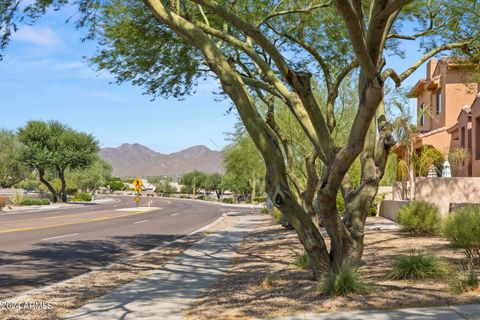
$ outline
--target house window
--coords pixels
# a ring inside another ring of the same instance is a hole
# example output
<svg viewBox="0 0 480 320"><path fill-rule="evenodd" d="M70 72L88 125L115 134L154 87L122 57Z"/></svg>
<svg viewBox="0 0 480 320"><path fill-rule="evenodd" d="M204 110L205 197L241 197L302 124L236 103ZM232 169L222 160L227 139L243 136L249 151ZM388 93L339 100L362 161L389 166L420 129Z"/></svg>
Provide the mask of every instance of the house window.
<svg viewBox="0 0 480 320"><path fill-rule="evenodd" d="M424 126L425 117L424 110L424 102L422 102L420 108L420 113L421 111L420 117L421 115L420 122L420 126Z"/></svg>
<svg viewBox="0 0 480 320"><path fill-rule="evenodd" d="M475 120L475 129L474 127L475 133L475 146L476 160L480 160L480 117L477 117Z"/></svg>
<svg viewBox="0 0 480 320"><path fill-rule="evenodd" d="M436 111L438 115L441 111L441 90L437 90L436 95Z"/></svg>
<svg viewBox="0 0 480 320"><path fill-rule="evenodd" d="M465 148L465 138L466 136L465 127L462 127L461 130L461 147L464 148Z"/></svg>

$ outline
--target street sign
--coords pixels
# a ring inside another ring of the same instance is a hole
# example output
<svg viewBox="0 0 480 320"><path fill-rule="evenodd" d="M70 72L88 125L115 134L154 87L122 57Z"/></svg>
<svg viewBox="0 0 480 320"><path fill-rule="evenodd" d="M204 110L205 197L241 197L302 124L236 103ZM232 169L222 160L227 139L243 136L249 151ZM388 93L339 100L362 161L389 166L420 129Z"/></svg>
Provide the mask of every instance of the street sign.
<svg viewBox="0 0 480 320"><path fill-rule="evenodd" d="M137 178L132 182L135 187L137 190L140 189L141 189L141 187L143 184L142 180L139 178Z"/></svg>
<svg viewBox="0 0 480 320"><path fill-rule="evenodd" d="M137 195L134 199L138 206L139 201L140 203L141 198L138 196Z"/></svg>

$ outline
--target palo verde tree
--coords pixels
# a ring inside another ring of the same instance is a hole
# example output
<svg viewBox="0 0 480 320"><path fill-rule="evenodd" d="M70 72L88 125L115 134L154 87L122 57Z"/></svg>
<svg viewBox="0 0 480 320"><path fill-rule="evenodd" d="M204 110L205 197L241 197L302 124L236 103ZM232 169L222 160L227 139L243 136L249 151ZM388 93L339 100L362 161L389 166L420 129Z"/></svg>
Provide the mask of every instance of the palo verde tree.
<svg viewBox="0 0 480 320"><path fill-rule="evenodd" d="M20 160L19 155L21 151L21 146L14 132L4 130L0 130L0 188L9 188L26 178L29 172L25 166Z"/></svg>
<svg viewBox="0 0 480 320"><path fill-rule="evenodd" d="M98 144L92 136L88 134L76 131L56 121L45 122L43 121L30 121L23 127L18 129L18 137L23 146L20 157L25 164L38 172L39 179L48 189L52 193L54 202L60 201L67 202L67 197L66 188L67 188L65 176L67 170L73 170L84 169L90 166L97 158ZM46 178L47 173L52 173L58 176L61 185L59 193Z"/></svg>
<svg viewBox="0 0 480 320"><path fill-rule="evenodd" d="M192 92L198 80L210 75L219 81L223 94L231 100L256 147L263 157L266 169L265 189L277 208L287 216L309 256L313 273L317 277L329 267L336 271L345 263L358 263L362 256L365 219L383 173L390 149L394 143L391 126L384 112L385 82L392 80L398 86L429 59L446 51L462 57L478 56L480 25L477 4L475 0L333 0L265 1L243 0L143 0L144 4L134 0L76 0L83 15L78 25L87 25L93 36L98 36L100 48L98 56L92 60L100 67L116 74L119 82L128 81L144 86L150 94L179 96ZM275 121L275 107L278 103L286 106L307 136L312 152L304 159L306 183L299 185L303 190L298 196L295 191L295 175L290 174L291 151ZM351 95L357 95L358 103L346 141L339 145L333 138L337 125L335 117L339 87L350 72L355 72L357 83ZM0 24L6 42L15 22L24 15L34 19L45 12L49 6L61 6L69 0L39 0L27 3L25 11L19 12L18 1L3 2ZM402 70L394 70L388 60L392 54L403 55L401 42L417 43L423 52L416 62ZM360 183L354 186L347 172L355 161L361 161ZM313 217L319 217L331 240L328 248ZM336 205L338 191L343 195L346 205L343 217L339 215ZM321 102L313 93L314 83L322 83L326 92ZM268 114L262 114L258 109L258 100L268 106Z"/></svg>

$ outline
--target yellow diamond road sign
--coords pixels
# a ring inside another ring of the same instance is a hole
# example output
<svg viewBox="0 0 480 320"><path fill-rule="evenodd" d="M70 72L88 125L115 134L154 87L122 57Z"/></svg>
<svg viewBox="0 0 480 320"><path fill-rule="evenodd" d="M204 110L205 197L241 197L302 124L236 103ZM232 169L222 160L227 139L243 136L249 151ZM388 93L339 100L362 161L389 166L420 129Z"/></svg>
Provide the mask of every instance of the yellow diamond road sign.
<svg viewBox="0 0 480 320"><path fill-rule="evenodd" d="M140 189L140 188L143 184L142 180L140 178L136 178L133 182L133 185L137 188L135 189Z"/></svg>
<svg viewBox="0 0 480 320"><path fill-rule="evenodd" d="M139 203L141 199L140 198L139 196L136 196L134 199L137 204Z"/></svg>

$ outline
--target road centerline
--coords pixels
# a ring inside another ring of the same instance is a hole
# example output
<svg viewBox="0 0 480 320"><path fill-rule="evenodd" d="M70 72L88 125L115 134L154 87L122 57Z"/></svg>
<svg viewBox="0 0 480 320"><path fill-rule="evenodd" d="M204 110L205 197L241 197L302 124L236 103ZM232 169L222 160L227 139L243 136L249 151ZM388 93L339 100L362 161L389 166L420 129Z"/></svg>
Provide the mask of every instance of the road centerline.
<svg viewBox="0 0 480 320"><path fill-rule="evenodd" d="M150 220L141 220L143 221L138 221L133 224L138 224L147 222Z"/></svg>

